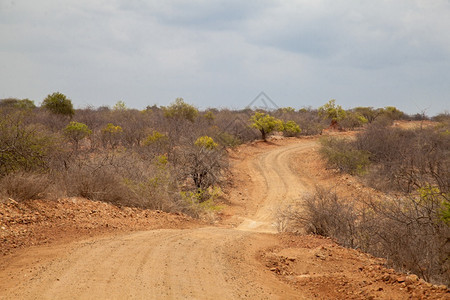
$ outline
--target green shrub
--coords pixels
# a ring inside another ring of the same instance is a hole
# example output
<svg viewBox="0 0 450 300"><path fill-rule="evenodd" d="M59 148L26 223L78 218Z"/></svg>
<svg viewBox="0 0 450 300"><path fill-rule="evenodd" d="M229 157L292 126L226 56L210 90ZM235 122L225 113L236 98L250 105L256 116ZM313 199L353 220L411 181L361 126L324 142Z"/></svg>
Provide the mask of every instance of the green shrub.
<svg viewBox="0 0 450 300"><path fill-rule="evenodd" d="M43 107L51 112L55 114L68 116L72 117L75 113L71 100L67 98L67 96L59 92L56 92L52 94L47 96L43 101L42 106Z"/></svg>
<svg viewBox="0 0 450 300"><path fill-rule="evenodd" d="M255 114L251 117L250 121L252 122L251 127L258 129L261 133L262 138L265 142L266 141L267 135L276 130L283 130L283 124L282 120L276 118L268 114L267 114L260 112L255 112Z"/></svg>
<svg viewBox="0 0 450 300"><path fill-rule="evenodd" d="M65 136L72 140L74 144L75 149L79 149L78 148L79 141L92 134L92 130L89 129L88 126L82 123L72 121L68 124L64 130L64 132Z"/></svg>
<svg viewBox="0 0 450 300"><path fill-rule="evenodd" d="M198 109L193 106L184 102L183 98L177 98L174 103L167 107L163 107L164 116L168 118L178 119L183 120L187 120L191 122L194 122L198 115Z"/></svg>
<svg viewBox="0 0 450 300"><path fill-rule="evenodd" d="M329 138L321 139L321 147L320 152L327 162L329 166L339 169L342 172L346 172L352 174L364 174L366 170L370 163L369 156L370 158L370 153L368 151L360 150L353 149L351 142L347 141L343 139Z"/></svg>
<svg viewBox="0 0 450 300"><path fill-rule="evenodd" d="M214 141L211 137L207 136L202 136L198 138L197 139L194 143L195 146L206 149L207 150L213 150L217 148L218 144L214 142Z"/></svg>
<svg viewBox="0 0 450 300"><path fill-rule="evenodd" d="M300 132L301 134L301 130L298 124L294 121L291 120L286 122L283 125L283 132L285 136L297 136Z"/></svg>
<svg viewBox="0 0 450 300"><path fill-rule="evenodd" d="M28 171L39 170L47 168L50 160L50 154L57 144L54 138L40 131L36 127L25 125L23 121L24 115L20 113L6 115L0 121L0 176L17 171Z"/></svg>

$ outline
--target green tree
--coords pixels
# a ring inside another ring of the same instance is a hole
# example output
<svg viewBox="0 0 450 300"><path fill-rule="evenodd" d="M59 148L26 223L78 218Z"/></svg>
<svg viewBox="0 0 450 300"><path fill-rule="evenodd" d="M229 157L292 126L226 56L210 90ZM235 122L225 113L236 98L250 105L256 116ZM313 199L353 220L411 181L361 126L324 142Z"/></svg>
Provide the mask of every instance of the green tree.
<svg viewBox="0 0 450 300"><path fill-rule="evenodd" d="M325 119L331 119L331 125L333 126L346 117L346 113L344 109L339 105L336 105L335 100L336 99L332 99L321 107L319 107L318 112L319 116Z"/></svg>
<svg viewBox="0 0 450 300"><path fill-rule="evenodd" d="M294 121L291 120L286 122L283 125L283 131L285 136L294 136L300 133L301 131L301 130L298 124Z"/></svg>
<svg viewBox="0 0 450 300"><path fill-rule="evenodd" d="M382 114L383 110L384 109L375 109L372 107L357 107L353 109L354 112L359 114L364 117L367 121L367 123L372 123L378 116Z"/></svg>
<svg viewBox="0 0 450 300"><path fill-rule="evenodd" d="M218 146L218 144L214 142L214 141L211 137L207 136L201 136L194 142L195 146L204 148L208 150L213 150L217 148Z"/></svg>
<svg viewBox="0 0 450 300"><path fill-rule="evenodd" d="M59 92L56 92L52 94L47 96L43 101L42 106L43 107L53 113L58 115L62 115L72 117L75 113L71 100L67 98L67 96Z"/></svg>
<svg viewBox="0 0 450 300"><path fill-rule="evenodd" d="M276 118L268 114L267 114L260 112L255 112L255 114L251 117L250 121L252 122L251 126L257 129L261 132L262 138L265 142L266 141L267 135L276 130L283 130L283 124L282 120Z"/></svg>
<svg viewBox="0 0 450 300"><path fill-rule="evenodd" d="M393 120L399 120L404 118L406 114L395 107L391 106L386 106L382 111L383 114L389 118Z"/></svg>
<svg viewBox="0 0 450 300"><path fill-rule="evenodd" d="M31 110L35 108L36 108L34 101L27 99L22 99L22 100L14 98L8 98L4 99L0 99L0 108L6 107L7 108L16 108L26 110Z"/></svg>
<svg viewBox="0 0 450 300"><path fill-rule="evenodd" d="M164 114L164 116L168 118L189 120L190 122L194 122L198 114L198 109L193 106L184 102L183 98L177 98L174 103L167 107L162 107Z"/></svg>
<svg viewBox="0 0 450 300"><path fill-rule="evenodd" d="M78 150L79 141L92 134L92 130L90 130L86 124L81 123L72 121L64 129L64 135L73 141L75 150Z"/></svg>
<svg viewBox="0 0 450 300"><path fill-rule="evenodd" d="M107 126L102 129L102 139L104 147L107 147L108 143L112 148L114 148L118 145L120 140L120 136L123 132L123 128L120 126L116 126L111 123L108 123Z"/></svg>

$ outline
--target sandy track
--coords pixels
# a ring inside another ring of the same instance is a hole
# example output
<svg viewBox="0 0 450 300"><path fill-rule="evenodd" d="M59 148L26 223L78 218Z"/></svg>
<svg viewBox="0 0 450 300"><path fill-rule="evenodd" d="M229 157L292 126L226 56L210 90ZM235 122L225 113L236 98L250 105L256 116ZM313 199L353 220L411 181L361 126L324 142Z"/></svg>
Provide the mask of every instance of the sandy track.
<svg viewBox="0 0 450 300"><path fill-rule="evenodd" d="M298 292L286 284L281 282L255 258L258 252L277 243L275 237L267 233L276 232L273 213L280 204L296 200L313 185L308 178L298 178L290 168L290 156L300 151L305 153L315 146L315 141L299 140L298 142L270 149L255 157L246 158L243 165L252 179L248 184L249 198L258 207L254 214L246 217L238 229L210 228L175 230L157 230L121 235L110 238L94 239L89 241L64 246L49 259L39 259L39 248L32 254L37 262L22 269L24 273L35 270L25 277L24 274L13 274L11 278L16 281L0 293L0 299L181 299L226 299L247 298L256 299L299 298ZM5 274L12 271L7 268L1 271Z"/></svg>
<svg viewBox="0 0 450 300"><path fill-rule="evenodd" d="M275 216L278 209L283 206L301 199L302 195L311 190L313 185L309 178L300 178L291 168L292 156L304 153L305 156L312 148L316 146L316 142L309 140L302 140L300 142L281 147L277 147L250 160L249 164L249 168L253 182L252 186L253 188L251 201L258 203L258 209L254 215L245 219L237 228L241 230L249 230L253 231L275 233L277 232Z"/></svg>

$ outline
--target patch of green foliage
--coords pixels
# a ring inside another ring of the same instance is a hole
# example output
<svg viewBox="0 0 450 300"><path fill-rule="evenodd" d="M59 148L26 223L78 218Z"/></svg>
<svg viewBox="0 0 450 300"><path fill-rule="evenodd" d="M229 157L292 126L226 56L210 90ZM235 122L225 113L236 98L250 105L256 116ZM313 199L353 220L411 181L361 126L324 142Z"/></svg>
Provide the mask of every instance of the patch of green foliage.
<svg viewBox="0 0 450 300"><path fill-rule="evenodd" d="M347 116L346 112L340 105L336 105L335 99L333 99L320 107L319 106L318 112L319 116L325 119L330 119L337 122L342 120Z"/></svg>
<svg viewBox="0 0 450 300"><path fill-rule="evenodd" d="M183 98L177 98L174 103L167 107L162 107L164 114L165 117L169 118L178 119L183 120L181 119L187 120L191 122L194 122L198 115L198 109L193 106L184 102Z"/></svg>
<svg viewBox="0 0 450 300"><path fill-rule="evenodd" d="M218 144L214 142L214 141L211 137L207 136L202 136L198 138L197 139L194 144L198 147L209 150L213 150L217 148L218 146Z"/></svg>
<svg viewBox="0 0 450 300"><path fill-rule="evenodd" d="M35 127L25 125L23 121L24 115L20 113L4 115L0 122L0 176L17 171L34 171L47 168L49 156L49 154L56 145L55 139L48 135L40 131Z"/></svg>
<svg viewBox="0 0 450 300"><path fill-rule="evenodd" d="M300 126L294 121L288 121L283 124L283 132L285 136L295 136L302 132L301 131Z"/></svg>
<svg viewBox="0 0 450 300"><path fill-rule="evenodd" d="M155 143L158 142L166 141L168 138L167 136L157 131L153 131L152 134L148 135L145 139L143 143L144 146L147 146Z"/></svg>
<svg viewBox="0 0 450 300"><path fill-rule="evenodd" d="M320 140L322 148L321 146L320 152L326 160L330 166L338 169L343 172L348 172L346 173L361 175L365 173L370 163L369 156L370 153L366 151L353 149L350 144L350 142L343 139L329 138L324 138Z"/></svg>
<svg viewBox="0 0 450 300"><path fill-rule="evenodd" d="M281 131L283 130L283 121L263 112L255 112L255 113L250 119L251 123L252 121L251 127L258 129L261 132L262 138L265 142L266 141L267 135L276 130Z"/></svg>
<svg viewBox="0 0 450 300"><path fill-rule="evenodd" d="M64 135L73 141L76 149L78 148L79 141L91 135L93 131L89 129L87 125L79 122L71 121L64 129Z"/></svg>
<svg viewBox="0 0 450 300"><path fill-rule="evenodd" d="M41 106L53 113L59 115L69 116L71 117L74 115L75 111L72 104L71 100L65 95L59 92L52 93L54 94L49 95L44 99Z"/></svg>

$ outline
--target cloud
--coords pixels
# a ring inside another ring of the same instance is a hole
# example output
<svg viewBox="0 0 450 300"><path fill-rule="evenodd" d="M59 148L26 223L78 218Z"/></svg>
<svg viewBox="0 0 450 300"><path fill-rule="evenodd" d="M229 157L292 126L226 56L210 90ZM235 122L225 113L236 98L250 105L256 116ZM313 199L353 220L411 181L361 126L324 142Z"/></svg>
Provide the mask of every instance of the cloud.
<svg viewBox="0 0 450 300"><path fill-rule="evenodd" d="M264 90L282 106L320 105L333 97L346 106L361 102L374 107L381 103L407 106L413 97L419 104L433 102L436 111L443 107L448 107L450 54L450 18L450 2L445 0L347 1L315 0L280 1L180 1L161 1L117 0L105 1L70 0L66 1L44 0L37 2L14 0L0 2L0 33L2 40L0 67L7 71L0 74L0 97L18 96L41 100L47 94L57 90L67 93L77 103L98 105L115 103L118 99L126 101L128 106L141 107L154 103L165 104L180 96L201 106L229 106L238 107Z"/></svg>

